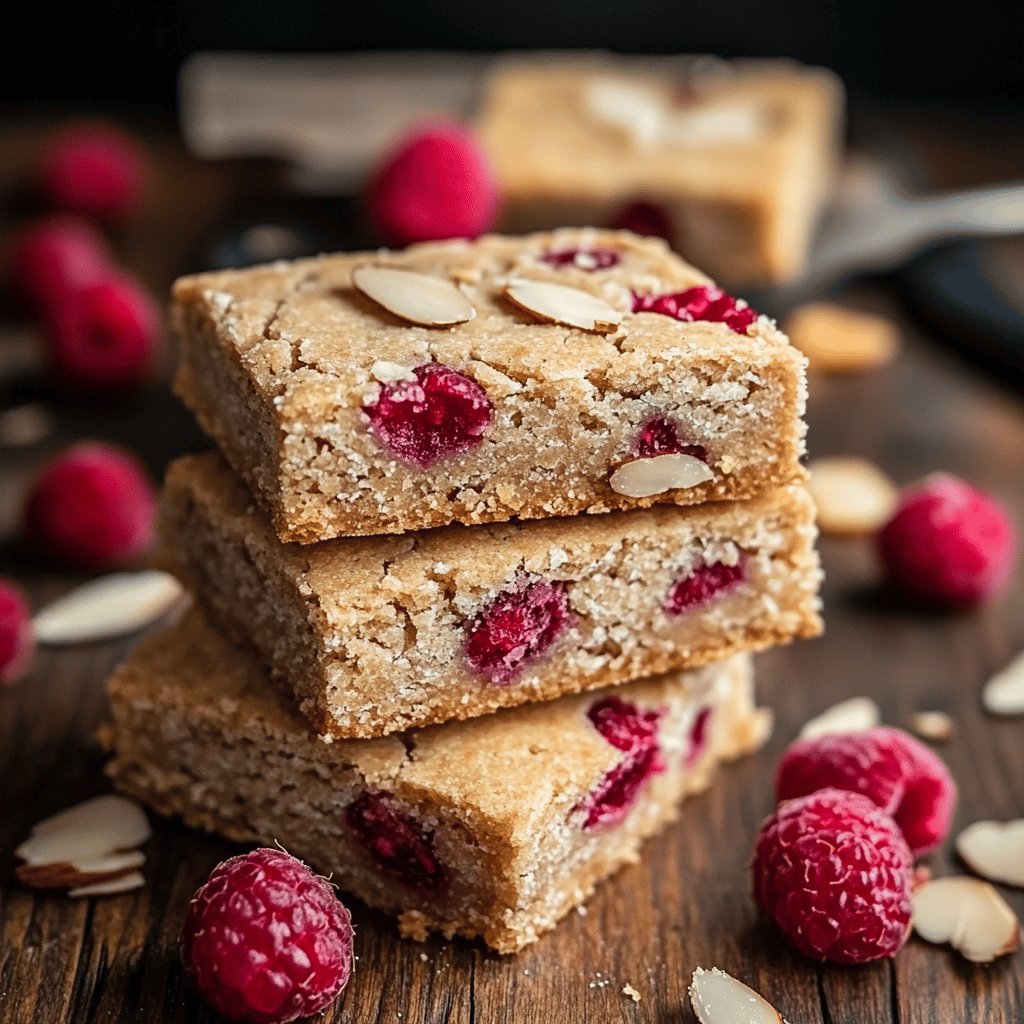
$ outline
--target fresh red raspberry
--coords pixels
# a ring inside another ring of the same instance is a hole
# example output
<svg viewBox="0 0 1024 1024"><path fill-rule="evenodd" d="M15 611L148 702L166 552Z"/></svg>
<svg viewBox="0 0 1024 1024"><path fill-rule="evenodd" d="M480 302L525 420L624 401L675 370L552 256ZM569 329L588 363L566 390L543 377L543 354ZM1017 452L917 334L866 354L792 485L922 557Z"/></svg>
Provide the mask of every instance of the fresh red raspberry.
<svg viewBox="0 0 1024 1024"><path fill-rule="evenodd" d="M544 262L555 268L570 267L587 271L604 270L618 265L621 261L621 254L615 250L595 248L569 248L561 250L553 250L543 253L540 258Z"/></svg>
<svg viewBox="0 0 1024 1024"><path fill-rule="evenodd" d="M707 463L707 450L701 445L683 443L678 427L668 417L656 416L649 419L642 428L633 446L633 454L638 457L651 457L665 454L680 453L689 455Z"/></svg>
<svg viewBox="0 0 1024 1024"><path fill-rule="evenodd" d="M705 606L717 597L735 588L746 578L746 562L741 558L737 563L730 565L720 562L700 566L684 577L673 583L667 595L664 607L666 613L671 616L679 616L692 609Z"/></svg>
<svg viewBox="0 0 1024 1024"><path fill-rule="evenodd" d="M635 802L645 782L651 777L665 770L658 734L658 723L665 714L665 709L646 709L616 696L611 696L595 702L587 711L588 718L606 741L624 753L624 757L604 775L598 784L576 807L586 812L582 828L589 830L598 826L613 826L622 822Z"/></svg>
<svg viewBox="0 0 1024 1024"><path fill-rule="evenodd" d="M38 168L40 191L48 202L60 209L106 220L120 219L136 210L141 203L148 181L148 167L144 150L135 138L116 126L96 123L85 123L70 126L58 132L45 148Z"/></svg>
<svg viewBox="0 0 1024 1024"><path fill-rule="evenodd" d="M424 241L461 237L474 238L493 228L499 208L499 185L490 163L473 134L463 125L448 121L439 121L418 128L389 153L372 176L369 188L369 211L381 235L391 244L404 245Z"/></svg>
<svg viewBox="0 0 1024 1024"><path fill-rule="evenodd" d="M971 606L996 595L1007 583L1015 560L1016 540L1015 528L1005 508L993 497L948 474L934 474L904 492L896 512L878 535L878 548L890 583L911 598L926 605L954 608Z"/></svg>
<svg viewBox="0 0 1024 1024"><path fill-rule="evenodd" d="M387 801L387 794L366 792L347 808L345 821L371 860L385 874L410 888L423 891L439 892L447 888L448 876L433 851L432 839L412 816L390 805Z"/></svg>
<svg viewBox="0 0 1024 1024"><path fill-rule="evenodd" d="M45 466L30 489L23 513L26 535L36 548L55 562L71 567L88 570L101 570L119 565L144 553L152 543L156 500L154 488L141 463L128 451L108 444L85 442L73 446Z"/></svg>
<svg viewBox="0 0 1024 1024"><path fill-rule="evenodd" d="M95 283L107 273L112 260L105 238L88 222L72 216L51 216L31 222L17 233L10 251L12 287L25 303L38 311L56 308L68 294Z"/></svg>
<svg viewBox="0 0 1024 1024"><path fill-rule="evenodd" d="M145 379L152 367L161 336L161 321L156 303L143 286L128 275L108 276L79 290L67 293L56 305L48 309L46 318L50 360L56 377L64 383L93 391L114 391L126 389Z"/></svg>
<svg viewBox="0 0 1024 1024"><path fill-rule="evenodd" d="M430 362L414 368L414 380L404 379L382 384L378 396L363 408L375 436L392 455L423 469L449 457L467 452L479 444L492 421L493 407L485 392L474 380L444 365Z"/></svg>
<svg viewBox="0 0 1024 1024"><path fill-rule="evenodd" d="M680 292L656 296L633 293L633 312L651 312L666 315L683 322L706 321L723 323L736 333L745 334L758 317L757 312L741 300L735 298L719 288L712 286L697 286Z"/></svg>
<svg viewBox="0 0 1024 1024"><path fill-rule="evenodd" d="M852 733L820 736L797 741L790 746L780 761L776 778L777 799L781 801L806 795L825 788L835 788L863 794L896 820L914 856L923 856L939 845L949 832L956 801L956 786L945 764L936 754L913 737L899 729L880 727Z"/></svg>
<svg viewBox="0 0 1024 1024"><path fill-rule="evenodd" d="M34 651L32 617L30 607L22 591L10 581L0 578L0 685L14 683L28 670Z"/></svg>
<svg viewBox="0 0 1024 1024"><path fill-rule="evenodd" d="M551 581L537 575L521 572L512 585L495 596L474 618L466 628L465 650L467 659L473 670L487 676L493 683L508 684L528 664L543 656L574 621L565 584Z"/></svg>
<svg viewBox="0 0 1024 1024"><path fill-rule="evenodd" d="M349 913L326 880L314 874L305 864L280 850L264 848L221 862L192 898L181 935L183 966L207 1001L228 1019L259 1024L280 1024L320 1012L330 1004L347 984L352 968L353 931Z"/></svg>
<svg viewBox="0 0 1024 1024"><path fill-rule="evenodd" d="M626 230L640 236L663 238L670 246L674 245L675 234L671 219L665 209L655 204L642 201L636 201L628 204L619 210L611 219L609 227L620 230Z"/></svg>
<svg viewBox="0 0 1024 1024"><path fill-rule="evenodd" d="M684 757L684 767L688 769L694 767L701 759L707 747L710 735L710 727L713 711L712 707L704 707L698 711L689 731L687 748Z"/></svg>
<svg viewBox="0 0 1024 1024"><path fill-rule="evenodd" d="M894 955L906 942L911 916L912 856L896 823L864 795L826 788L808 796L784 802L762 825L756 844L752 866L755 899L801 953L813 959L848 964L861 964Z"/></svg>

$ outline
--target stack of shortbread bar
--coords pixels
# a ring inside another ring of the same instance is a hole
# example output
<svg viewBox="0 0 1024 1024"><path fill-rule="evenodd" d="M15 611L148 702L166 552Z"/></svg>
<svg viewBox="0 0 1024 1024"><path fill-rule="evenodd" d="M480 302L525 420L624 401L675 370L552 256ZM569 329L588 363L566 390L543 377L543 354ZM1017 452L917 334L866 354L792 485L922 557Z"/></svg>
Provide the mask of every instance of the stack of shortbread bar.
<svg viewBox="0 0 1024 1024"><path fill-rule="evenodd" d="M803 448L804 360L769 320L728 296L657 241L617 232L569 229L539 235L424 244L402 252L346 254L184 278L173 291L182 358L176 389L220 451L178 460L168 472L162 512L162 560L190 586L197 603L182 621L141 645L111 680L110 772L117 785L160 811L243 842L280 843L368 903L399 915L403 933L477 936L506 953L538 938L676 814L682 797L707 785L715 763L754 749L767 735L768 715L753 704L750 652L819 632L814 516L799 461Z"/></svg>

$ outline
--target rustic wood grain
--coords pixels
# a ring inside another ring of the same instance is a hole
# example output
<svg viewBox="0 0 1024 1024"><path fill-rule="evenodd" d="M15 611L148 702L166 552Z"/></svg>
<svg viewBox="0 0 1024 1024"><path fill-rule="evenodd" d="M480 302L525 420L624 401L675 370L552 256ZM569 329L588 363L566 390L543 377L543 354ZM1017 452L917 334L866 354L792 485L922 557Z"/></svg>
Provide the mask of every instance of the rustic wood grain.
<svg viewBox="0 0 1024 1024"><path fill-rule="evenodd" d="M825 541L827 636L759 658L761 697L777 708L777 729L767 750L723 771L718 786L687 804L679 824L649 844L642 862L601 887L583 914L572 913L557 930L515 958L496 958L470 942L401 942L390 920L356 905L358 967L347 991L321 1019L338 1024L492 1024L561 1021L693 1024L684 993L694 966L722 966L763 992L795 1024L1019 1024L1024 1018L1024 953L987 967L968 966L948 951L912 940L895 961L857 970L821 967L800 958L757 916L749 896L746 866L756 825L771 808L771 772L777 757L805 719L844 696L867 693L880 701L886 721L900 725L913 710L939 708L955 716L957 735L941 749L961 787L957 828L980 818L1024 815L1024 720L992 720L978 706L980 683L1024 644L1021 573L1010 595L977 613L953 616L923 614L900 607L878 591L871 549L861 541ZM217 1020L183 982L175 942L187 900L215 863L238 848L163 820L147 847L146 888L117 898L81 902L27 891L12 881L13 849L36 820L105 788L93 732L103 717L102 678L129 647L120 642L41 654L29 679L0 695L0 930L0 1020L5 1024L127 1022L134 1024L211 1024ZM956 358L906 322L906 347L894 367L861 377L813 381L810 415L812 455L854 452L872 457L902 482L939 467L958 472L1001 494L1024 524L1024 405L1020 396ZM155 131L161 188L149 215L121 240L122 252L162 291L174 274L194 267L198 241L227 208L235 170L195 166ZM202 443L184 414L158 387L125 407L61 401L59 437L29 450L0 452L0 527L13 530L13 513L31 468L63 441L85 435L115 438L140 449L156 472L172 454ZM29 559L11 539L2 548L2 571L24 582L39 603L75 581ZM31 377L12 376L12 361L31 360L31 329L10 319L3 326L4 401L35 392ZM27 164L39 126L27 123L3 128L12 157L0 171L0 191L9 196ZM900 318L895 298L879 287L864 287L850 297ZM937 874L959 869L945 851L930 860ZM1008 893L1017 914L1024 914L1024 892ZM642 994L638 1004L621 993L627 982Z"/></svg>

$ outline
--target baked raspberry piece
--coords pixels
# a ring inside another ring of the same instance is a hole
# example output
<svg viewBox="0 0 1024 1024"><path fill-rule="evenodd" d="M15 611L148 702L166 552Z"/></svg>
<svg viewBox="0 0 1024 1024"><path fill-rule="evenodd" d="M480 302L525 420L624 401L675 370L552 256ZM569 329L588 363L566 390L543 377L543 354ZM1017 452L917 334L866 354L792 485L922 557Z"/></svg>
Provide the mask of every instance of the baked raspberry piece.
<svg viewBox="0 0 1024 1024"><path fill-rule="evenodd" d="M584 831L599 826L613 826L622 822L635 802L645 782L651 777L665 770L658 734L658 722L666 713L664 709L646 709L616 696L610 696L595 703L587 711L588 718L604 739L626 755L605 774L598 784L576 807L585 810Z"/></svg>
<svg viewBox="0 0 1024 1024"><path fill-rule="evenodd" d="M372 176L369 188L370 213L381 235L390 243L404 245L417 242L461 237L474 238L493 228L499 208L499 188L489 161L472 133L463 125L448 121L440 121L417 129L388 155Z"/></svg>
<svg viewBox="0 0 1024 1024"><path fill-rule="evenodd" d="M745 334L758 318L757 312L743 302L730 295L720 288L701 285L679 292L656 296L633 293L633 312L650 312L662 314L684 322L704 321L724 323L736 333Z"/></svg>
<svg viewBox="0 0 1024 1024"><path fill-rule="evenodd" d="M995 499L954 476L942 473L934 474L904 492L894 515L878 534L878 547L888 580L897 590L925 605L952 608L969 607L994 596L1005 587L1013 567L1017 544L1015 527L1004 507Z"/></svg>
<svg viewBox="0 0 1024 1024"><path fill-rule="evenodd" d="M45 199L58 208L102 219L120 219L136 210L144 195L148 179L147 159L141 145L133 136L114 125L91 123L74 125L59 132L49 143L42 155L38 169L40 190Z"/></svg>
<svg viewBox="0 0 1024 1024"><path fill-rule="evenodd" d="M622 208L612 217L609 227L619 230L626 230L642 237L656 237L664 239L670 246L674 244L674 229L670 218L663 208L653 203L642 201L633 201Z"/></svg>
<svg viewBox="0 0 1024 1024"><path fill-rule="evenodd" d="M25 672L31 663L34 647L31 609L22 591L11 581L0 578L0 685L16 682Z"/></svg>
<svg viewBox="0 0 1024 1024"><path fill-rule="evenodd" d="M692 609L705 606L717 597L733 589L746 579L746 564L742 558L734 564L719 562L699 566L686 576L676 581L669 590L664 607L667 614L671 616L679 616Z"/></svg>
<svg viewBox="0 0 1024 1024"><path fill-rule="evenodd" d="M69 293L94 283L107 273L111 262L111 255L105 239L88 221L72 216L50 216L33 221L17 232L10 251L12 288L26 304L38 310L54 309Z"/></svg>
<svg viewBox="0 0 1024 1024"><path fill-rule="evenodd" d="M663 416L656 416L649 419L641 430L633 447L633 454L638 457L652 457L665 454L680 453L689 455L707 463L707 450L701 445L683 443L677 424Z"/></svg>
<svg viewBox="0 0 1024 1024"><path fill-rule="evenodd" d="M911 916L912 855L897 825L886 813L861 794L830 788L785 802L763 823L757 840L752 865L755 900L803 954L813 959L848 964L865 963L894 955L906 942Z"/></svg>
<svg viewBox="0 0 1024 1024"><path fill-rule="evenodd" d="M906 732L894 728L880 727L852 733L820 736L797 741L788 748L780 761L776 778L776 798L781 801L802 796L829 787L861 793L894 818L914 855L918 857L931 852L948 834L956 801L956 786L944 762L932 751Z"/></svg>
<svg viewBox="0 0 1024 1024"><path fill-rule="evenodd" d="M347 808L346 823L368 856L383 873L410 888L423 891L443 891L448 885L448 876L433 852L432 839L412 816L390 805L387 801L387 794L366 792Z"/></svg>
<svg viewBox="0 0 1024 1024"><path fill-rule="evenodd" d="M541 657L571 625L573 621L566 585L532 574L522 572L509 588L501 592L484 607L467 626L465 645L466 657L474 671L486 675L493 683L508 684L531 662Z"/></svg>
<svg viewBox="0 0 1024 1024"><path fill-rule="evenodd" d="M618 265L622 259L620 253L611 249L587 248L569 248L558 250L553 250L543 253L540 258L544 262L555 268L568 267L590 271L607 269Z"/></svg>
<svg viewBox="0 0 1024 1024"><path fill-rule="evenodd" d="M280 1024L320 1012L330 1004L347 984L352 968L353 931L349 913L326 880L314 874L304 863L279 850L263 848L225 861L218 865L192 898L181 935L183 966L206 1000L228 1019L263 1024Z"/></svg>
<svg viewBox="0 0 1024 1024"><path fill-rule="evenodd" d="M414 378L382 383L379 395L363 408L375 436L391 454L422 469L427 468L444 459L469 451L480 443L492 420L493 407L484 390L473 380L449 367L429 362L413 369Z"/></svg>
<svg viewBox="0 0 1024 1024"><path fill-rule="evenodd" d="M129 451L108 444L85 442L73 446L45 466L30 488L23 515L26 537L41 553L55 562L78 569L99 570L119 565L144 553L152 543L156 505L155 489L141 464Z"/></svg>

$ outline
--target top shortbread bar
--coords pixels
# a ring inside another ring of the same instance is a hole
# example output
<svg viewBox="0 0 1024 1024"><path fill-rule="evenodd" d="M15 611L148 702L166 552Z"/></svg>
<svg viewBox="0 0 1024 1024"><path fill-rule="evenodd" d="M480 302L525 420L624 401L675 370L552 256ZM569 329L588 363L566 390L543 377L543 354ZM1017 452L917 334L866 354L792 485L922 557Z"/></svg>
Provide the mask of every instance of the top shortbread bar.
<svg viewBox="0 0 1024 1024"><path fill-rule="evenodd" d="M644 507L659 502L687 504L752 496L801 476L806 362L770 320L714 288L709 279L671 253L664 243L621 232L565 229L545 234L423 244L404 251L344 254L183 278L174 287L174 315L182 346L176 390L270 514L281 540L307 543L338 536L395 533L458 522L469 524Z"/></svg>

